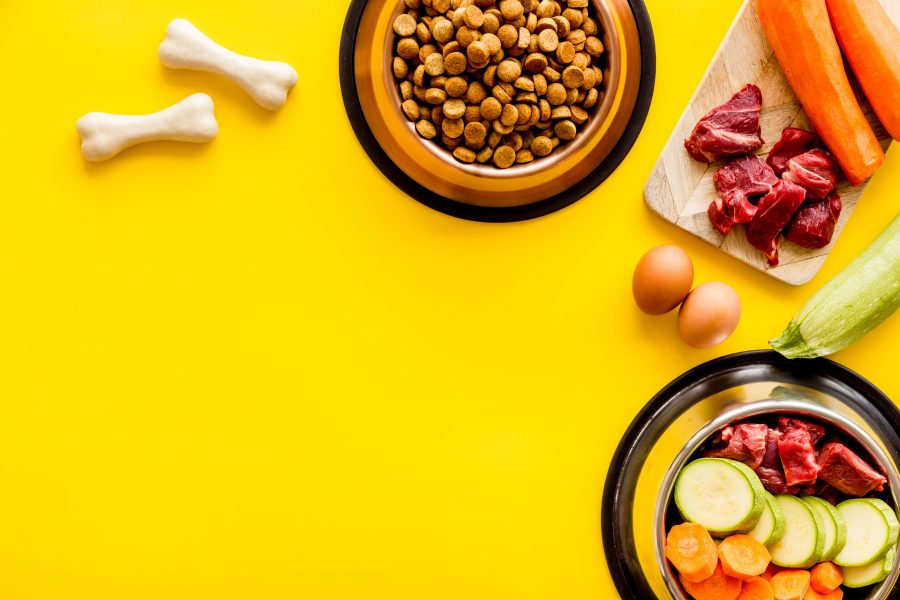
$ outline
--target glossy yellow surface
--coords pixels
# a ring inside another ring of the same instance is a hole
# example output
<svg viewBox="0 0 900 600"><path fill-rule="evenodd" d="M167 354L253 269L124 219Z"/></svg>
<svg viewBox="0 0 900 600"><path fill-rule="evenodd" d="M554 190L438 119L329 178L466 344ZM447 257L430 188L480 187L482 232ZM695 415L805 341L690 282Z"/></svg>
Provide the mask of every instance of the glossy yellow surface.
<svg viewBox="0 0 900 600"><path fill-rule="evenodd" d="M792 288L750 269L650 214L640 197L644 181L739 5L738 0L649 0L659 51L657 91L645 130L626 162L603 186L566 211L532 222L507 225L472 224L433 212L401 194L369 163L344 116L337 74L339 37L348 1L8 0L0 4L3 127L0 148L0 276L0 398L0 595L4 600L237 599L591 599L616 597L602 554L598 509L605 472L620 435L646 399L683 370L725 353L764 347L812 292L855 257L897 212L900 152L891 152L820 275L806 287ZM674 315L651 319L636 312L630 296L631 268L645 249L660 243L679 243L693 256L698 281L722 280L736 287L744 302L744 318L732 339L712 351L689 350L676 337ZM170 18L184 16L233 49L293 62L301 79L283 112L268 114L230 83L211 75L165 71L155 53ZM222 134L209 146L158 144L132 149L107 164L89 165L80 158L74 121L87 111L150 112L196 91L215 98ZM896 352L900 318L895 317L838 359L900 399Z"/></svg>

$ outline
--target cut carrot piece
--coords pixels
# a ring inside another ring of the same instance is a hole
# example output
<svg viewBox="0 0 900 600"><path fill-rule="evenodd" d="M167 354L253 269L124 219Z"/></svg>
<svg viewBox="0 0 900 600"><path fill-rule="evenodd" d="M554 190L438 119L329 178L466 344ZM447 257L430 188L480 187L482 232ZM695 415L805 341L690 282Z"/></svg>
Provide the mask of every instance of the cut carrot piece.
<svg viewBox="0 0 900 600"><path fill-rule="evenodd" d="M840 587L828 593L824 594L816 591L814 588L810 587L805 595L803 600L843 600L843 591Z"/></svg>
<svg viewBox="0 0 900 600"><path fill-rule="evenodd" d="M810 574L808 571L795 569L786 569L773 576L771 583L773 590L775 600L802 600L810 588Z"/></svg>
<svg viewBox="0 0 900 600"><path fill-rule="evenodd" d="M761 577L757 577L743 581L741 592L737 600L774 600L774 593L770 583Z"/></svg>
<svg viewBox="0 0 900 600"><path fill-rule="evenodd" d="M761 576L764 580L771 582L772 577L776 574L785 569L778 566L773 563L769 563L765 571Z"/></svg>
<svg viewBox="0 0 900 600"><path fill-rule="evenodd" d="M726 574L744 580L751 579L764 573L771 560L771 556L767 548L758 541L748 535L739 534L726 537L719 546L718 551L723 570Z"/></svg>
<svg viewBox="0 0 900 600"><path fill-rule="evenodd" d="M818 592L822 594L826 594L836 589L843 583L842 572L833 562L824 562L813 567L810 572L811 576L810 586Z"/></svg>
<svg viewBox="0 0 900 600"><path fill-rule="evenodd" d="M827 0L827 6L835 35L875 112L886 129L894 139L900 141L900 42L900 30L894 23L879 0Z"/></svg>
<svg viewBox="0 0 900 600"><path fill-rule="evenodd" d="M684 523L671 528L667 537L665 554L683 579L692 582L700 582L710 577L715 571L718 561L718 555L716 545L708 531L699 524L691 523Z"/></svg>
<svg viewBox="0 0 900 600"><path fill-rule="evenodd" d="M691 582L681 577L681 582L686 592L696 600L737 600L742 588L742 584L741 580L726 575L720 566L717 566L712 576L700 582Z"/></svg>
<svg viewBox="0 0 900 600"><path fill-rule="evenodd" d="M869 179L884 161L885 155L852 90L824 0L758 0L757 9L763 28L788 81L801 102L816 131L834 155L848 179L855 186Z"/></svg>

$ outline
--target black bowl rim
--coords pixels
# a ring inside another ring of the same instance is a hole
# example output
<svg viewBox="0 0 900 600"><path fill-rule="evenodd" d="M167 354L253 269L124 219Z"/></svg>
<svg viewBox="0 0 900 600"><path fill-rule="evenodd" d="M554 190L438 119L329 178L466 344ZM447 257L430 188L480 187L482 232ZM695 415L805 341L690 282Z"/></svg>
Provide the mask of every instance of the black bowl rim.
<svg viewBox="0 0 900 600"><path fill-rule="evenodd" d="M495 223L514 222L537 218L555 212L572 204L587 195L609 177L629 153L645 123L653 95L656 75L656 59L655 40L648 12L643 0L628 0L636 21L641 47L642 70L639 90L633 113L622 135L610 155L587 176L572 186L547 199L517 207L482 207L459 202L435 193L416 182L391 160L378 143L367 123L360 104L355 79L355 49L359 25L365 7L370 0L352 0L344 24L339 53L339 72L343 101L351 126L365 152L380 171L403 192L424 205L448 215L466 220Z"/></svg>
<svg viewBox="0 0 900 600"><path fill-rule="evenodd" d="M733 354L711 360L688 371L674 380L657 393L639 412L625 432L612 458L604 488L601 506L601 530L607 566L620 596L627 600L648 600L656 597L642 571L633 538L628 527L637 480L635 474L640 472L649 450L641 441L647 439L655 439L664 428L688 408L691 398L679 394L712 376L750 366L768 365L798 375L825 377L843 384L865 397L895 433L900 432L900 411L885 394L863 377L846 367L825 358L810 360L790 360L771 350L757 350ZM895 448L900 448L900 436L891 441ZM889 598L899 597L897 588L890 592Z"/></svg>

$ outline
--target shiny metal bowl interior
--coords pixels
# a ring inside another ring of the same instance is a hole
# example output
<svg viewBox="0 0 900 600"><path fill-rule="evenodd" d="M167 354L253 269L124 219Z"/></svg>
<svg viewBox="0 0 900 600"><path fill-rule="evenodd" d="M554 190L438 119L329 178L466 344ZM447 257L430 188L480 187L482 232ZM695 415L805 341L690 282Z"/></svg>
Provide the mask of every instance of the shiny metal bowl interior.
<svg viewBox="0 0 900 600"><path fill-rule="evenodd" d="M672 507L672 493L678 473L710 436L728 424L739 420L776 413L809 417L839 430L869 452L869 458L888 478L893 507L898 507L897 490L900 490L900 478L896 465L862 419L832 402L828 402L819 394L810 394L801 389L778 389L779 396L790 396L790 399L770 399L744 402L721 398L721 413L698 430L675 457L663 479L654 510L654 540L656 567L664 577L667 588L672 597L678 600L690 600L690 596L683 591L677 575L665 557L666 518ZM868 594L853 597L881 600L887 597L894 585L900 572L900 561L896 561L891 573L887 579L871 588Z"/></svg>
<svg viewBox="0 0 900 600"><path fill-rule="evenodd" d="M641 76L641 43L634 15L627 0L592 0L606 50L602 101L592 111L591 119L574 140L564 145L548 157L502 170L491 165L467 164L456 161L448 150L434 142L421 138L401 110L398 87L390 68L395 37L391 27L392 20L405 9L405 4L399 0L369 1L361 21L355 54L356 78L360 104L367 122L379 144L395 164L420 185L440 195L462 203L488 207L514 207L541 201L573 185L592 172L614 149L631 119L637 99Z"/></svg>

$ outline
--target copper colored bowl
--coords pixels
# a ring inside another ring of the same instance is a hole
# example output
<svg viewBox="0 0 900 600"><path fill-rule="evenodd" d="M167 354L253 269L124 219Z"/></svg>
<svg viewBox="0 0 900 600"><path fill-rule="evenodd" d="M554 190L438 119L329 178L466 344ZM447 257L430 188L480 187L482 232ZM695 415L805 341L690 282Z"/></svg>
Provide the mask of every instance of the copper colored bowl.
<svg viewBox="0 0 900 600"><path fill-rule="evenodd" d="M508 221L539 216L570 204L598 185L619 164L635 140L646 115L653 86L654 66L652 32L641 0L592 0L606 51L602 100L591 110L591 119L574 140L566 143L549 156L503 170L490 165L466 164L456 161L447 149L420 137L402 112L398 88L390 68L395 40L391 22L406 8L400 0L354 0L348 13L341 50L341 75L345 104L356 133L372 159L398 186L429 206L460 217L491 221Z"/></svg>

